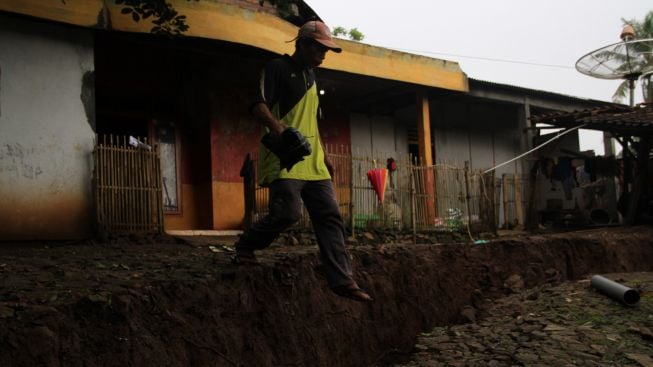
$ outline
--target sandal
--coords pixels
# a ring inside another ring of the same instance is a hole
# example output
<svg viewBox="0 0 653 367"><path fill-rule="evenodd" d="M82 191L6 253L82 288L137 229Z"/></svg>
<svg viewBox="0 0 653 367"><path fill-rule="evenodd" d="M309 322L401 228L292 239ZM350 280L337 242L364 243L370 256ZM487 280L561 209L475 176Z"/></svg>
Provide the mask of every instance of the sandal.
<svg viewBox="0 0 653 367"><path fill-rule="evenodd" d="M233 256L231 258L231 263L235 265L257 265L258 263L256 256L252 253L246 253L240 252L242 253L237 253Z"/></svg>
<svg viewBox="0 0 653 367"><path fill-rule="evenodd" d="M371 302L374 300L368 293L361 289L355 284L351 284L349 285L341 286L333 288L332 287L332 291L336 294L342 297L348 298L360 302Z"/></svg>

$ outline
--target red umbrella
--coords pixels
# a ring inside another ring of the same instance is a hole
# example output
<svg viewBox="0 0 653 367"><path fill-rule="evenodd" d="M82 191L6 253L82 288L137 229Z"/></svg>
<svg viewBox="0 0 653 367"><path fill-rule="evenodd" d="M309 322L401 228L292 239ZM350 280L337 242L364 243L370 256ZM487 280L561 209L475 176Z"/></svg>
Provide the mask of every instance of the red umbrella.
<svg viewBox="0 0 653 367"><path fill-rule="evenodd" d="M377 169L372 169L367 172L367 176L371 183L373 188L375 191L380 202L383 203L384 199L385 191L387 183L388 174L388 170L385 168L379 168Z"/></svg>

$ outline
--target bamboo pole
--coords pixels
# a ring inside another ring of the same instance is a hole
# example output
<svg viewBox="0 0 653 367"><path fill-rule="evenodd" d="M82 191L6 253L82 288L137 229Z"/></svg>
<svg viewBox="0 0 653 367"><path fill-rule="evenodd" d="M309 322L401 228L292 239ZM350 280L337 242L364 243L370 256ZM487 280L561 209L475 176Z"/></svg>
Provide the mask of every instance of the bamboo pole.
<svg viewBox="0 0 653 367"><path fill-rule="evenodd" d="M116 206L117 200L116 185L115 179L116 161L114 151L114 143L113 134L110 134L109 164L109 179L111 196L110 211L110 230L114 231L116 226L117 218Z"/></svg>
<svg viewBox="0 0 653 367"><path fill-rule="evenodd" d="M156 167L155 171L157 175L157 184L158 188L157 203L157 209L159 220L159 225L158 229L160 234L164 229L163 206L162 199L163 201L162 194L162 177L160 157L160 151L158 148L157 151L155 162Z"/></svg>
<svg viewBox="0 0 653 367"><path fill-rule="evenodd" d="M490 215L492 225L493 233L497 235L497 231L496 208L496 192L495 194L496 186L495 171L492 171L489 176L488 180L490 181L489 191L491 208L491 217Z"/></svg>
<svg viewBox="0 0 653 367"><path fill-rule="evenodd" d="M127 140L127 144L126 146L129 162L127 173L127 177L129 181L129 199L127 209L130 215L130 225L131 231L139 231L138 224L136 207L137 199L136 197L137 191L136 183L137 173L135 168L136 148L129 145Z"/></svg>
<svg viewBox="0 0 653 367"><path fill-rule="evenodd" d="M116 136L117 141L117 145L114 150L116 159L117 159L116 176L115 174L116 182L117 204L117 208L119 215L119 219L117 223L120 231L124 230L123 226L125 221L124 219L123 190L122 191L123 183L122 171L123 169L123 157L120 151L120 137Z"/></svg>
<svg viewBox="0 0 653 367"><path fill-rule="evenodd" d="M509 194L508 179L508 175L506 174L502 174L502 187L503 201L504 223L504 228L507 228L506 229L510 227L509 204Z"/></svg>
<svg viewBox="0 0 653 367"><path fill-rule="evenodd" d="M137 156L138 183L139 190L138 201L138 216L140 225L142 229L147 231L149 230L145 219L144 210L144 194L145 190L144 179L146 173L144 168L143 161L148 151L143 151ZM147 145L147 139L145 136L142 141Z"/></svg>
<svg viewBox="0 0 653 367"><path fill-rule="evenodd" d="M515 206L515 209L517 221L517 226L521 229L523 228L524 220L523 210L522 205L522 183L521 178L516 173L514 176Z"/></svg>
<svg viewBox="0 0 653 367"><path fill-rule="evenodd" d="M125 208L128 215L128 231L135 231L134 206L134 187L133 180L134 182L132 162L133 158L133 149L129 144L128 146L127 138L125 135L125 144L126 168L125 173L127 185L126 188L127 195Z"/></svg>
<svg viewBox="0 0 653 367"><path fill-rule="evenodd" d="M146 189L147 191L146 182L146 177L145 160L149 151L150 150L145 150L139 156L139 170L143 173L139 175L140 179L139 181L140 183L140 218L141 224L144 229L149 232L149 227L145 210L146 206ZM145 144L148 144L147 138L144 136L143 140Z"/></svg>
<svg viewBox="0 0 653 367"><path fill-rule="evenodd" d="M105 167L104 163L103 146L100 140L100 136L98 136L98 167L97 165L98 173L98 185L99 197L97 205L98 217L98 229L100 234L103 235L104 219L103 211L105 206L104 199L105 192L103 178L104 180L104 171Z"/></svg>
<svg viewBox="0 0 653 367"><path fill-rule="evenodd" d="M101 145L100 138L98 134L96 134L95 143L96 141L95 152L96 150L95 161L95 182L96 186L95 189L96 203L95 201L96 209L96 222L98 234L101 234L102 222L101 214L102 204L101 173L102 166L101 165Z"/></svg>
<svg viewBox="0 0 653 367"><path fill-rule="evenodd" d="M102 151L103 169L103 216L104 230L107 231L109 230L110 214L110 209L111 195L109 187L109 155L107 149L107 136L104 134L103 139L104 143Z"/></svg>
<svg viewBox="0 0 653 367"><path fill-rule="evenodd" d="M144 153L143 158L143 169L144 173L143 180L144 193L143 198L143 209L144 223L148 229L148 231L152 230L153 226L153 222L150 214L151 212L151 205L150 207L151 199L151 191L150 180L149 178L151 173L149 167L149 163L152 152L151 150ZM146 139L146 143L148 143Z"/></svg>
<svg viewBox="0 0 653 367"><path fill-rule="evenodd" d="M416 214L417 216L416 206L415 183L413 172L413 168L411 165L410 170L411 170L410 177L410 189L411 211L411 218L412 236L413 244L416 244L417 240L416 234L417 232L417 221Z"/></svg>
<svg viewBox="0 0 653 367"><path fill-rule="evenodd" d="M140 188L139 181L141 173L138 168L138 160L140 153L140 148L136 147L137 148L132 149L131 160L132 158L132 174L134 175L132 179L132 186L133 196L134 200L132 204L133 220L135 228L139 232L143 232L140 220L140 204ZM140 140L140 136L136 138Z"/></svg>
<svg viewBox="0 0 653 367"><path fill-rule="evenodd" d="M121 172L122 184L123 199L122 203L122 207L125 218L124 222L124 226L126 231L131 231L131 212L129 209L131 192L129 182L130 184L129 165L129 150L126 143L126 136L122 135L122 144L120 148L120 154L122 161L122 165L123 171Z"/></svg>
<svg viewBox="0 0 653 367"><path fill-rule="evenodd" d="M350 180L349 184L350 194L350 203L349 201L350 207L350 218L351 234L355 239L355 225L356 227L355 218L355 188L354 190L355 182L355 175L354 164L353 151L350 157Z"/></svg>
<svg viewBox="0 0 653 367"><path fill-rule="evenodd" d="M465 194L467 210L467 220L468 226L472 227L471 226L471 207L470 198L469 177L469 161L465 161L464 164L464 172L465 190Z"/></svg>
<svg viewBox="0 0 653 367"><path fill-rule="evenodd" d="M156 186L154 180L155 175L154 168L154 160L158 146L155 146L153 141L153 149L148 153L147 158L147 174L146 178L148 190L147 203L147 212L148 224L151 229L157 229L159 225L155 203L157 193L156 192Z"/></svg>
<svg viewBox="0 0 653 367"><path fill-rule="evenodd" d="M134 214L134 225L139 232L144 232L143 228L141 224L140 215L140 194L141 190L140 183L140 178L143 172L139 170L139 158L141 154L141 148L136 147L132 152L132 173L134 176L132 180L133 186L133 191L134 201L132 205L132 210ZM141 137L135 137L140 141L141 141Z"/></svg>
<svg viewBox="0 0 653 367"><path fill-rule="evenodd" d="M116 180L117 178L117 184L116 186L118 202L118 208L120 215L119 226L121 231L124 230L125 216L123 200L124 195L123 190L124 183L123 170L123 155L121 154L120 141L120 136L117 136L117 146L115 150L117 160L118 160Z"/></svg>

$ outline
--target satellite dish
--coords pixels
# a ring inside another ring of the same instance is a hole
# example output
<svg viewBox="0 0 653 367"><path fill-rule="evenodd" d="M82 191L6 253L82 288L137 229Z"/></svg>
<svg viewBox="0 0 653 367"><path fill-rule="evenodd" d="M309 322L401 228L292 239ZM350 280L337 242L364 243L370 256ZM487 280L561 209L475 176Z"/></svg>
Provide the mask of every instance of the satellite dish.
<svg viewBox="0 0 653 367"><path fill-rule="evenodd" d="M626 42L621 42L606 46L591 52L581 57L576 63L576 69L580 72L587 75L598 78L611 80L616 79L636 79L641 75L648 72L653 71L653 38L651 39L634 40Z"/></svg>
<svg viewBox="0 0 653 367"><path fill-rule="evenodd" d="M649 39L632 40L617 43L600 48L581 57L576 63L576 69L580 72L586 75L602 79L614 80L615 79L625 79L630 81L631 99L631 106L633 103L633 97L634 81L638 79L641 75L653 72L653 38Z"/></svg>

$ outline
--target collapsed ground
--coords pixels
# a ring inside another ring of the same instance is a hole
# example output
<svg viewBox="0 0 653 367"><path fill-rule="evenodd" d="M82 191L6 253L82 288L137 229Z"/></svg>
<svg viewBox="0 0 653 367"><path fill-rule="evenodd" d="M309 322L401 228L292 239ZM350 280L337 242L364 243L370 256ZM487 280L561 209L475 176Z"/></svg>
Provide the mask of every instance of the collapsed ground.
<svg viewBox="0 0 653 367"><path fill-rule="evenodd" d="M609 274L609 278L639 291L642 297L640 303L632 307L624 305L591 288L589 279L565 282L556 286L549 283L524 290L516 278L512 284L514 294L497 300L488 300L483 309L483 317L476 318L474 313L463 311L469 318L465 324L437 327L420 335L411 355L396 354L394 362L401 366L488 366L497 367L521 365L532 366L653 366L653 273L635 273Z"/></svg>
<svg viewBox="0 0 653 367"><path fill-rule="evenodd" d="M349 247L358 282L377 299L372 305L360 304L340 298L328 291L314 246L275 246L261 255L261 266L243 268L229 264L230 248L219 241L193 241L140 244L128 238L105 245L91 242L63 244L42 243L4 244L0 250L0 366L125 366L212 365L223 366L359 366L384 364L412 350L417 334L439 327L492 316L492 301L515 291L513 282L518 278L526 289L585 278L588 274L649 271L653 262L652 227L630 227L500 239L482 244L426 244L416 245L384 244ZM428 344L423 352L431 353Z"/></svg>

